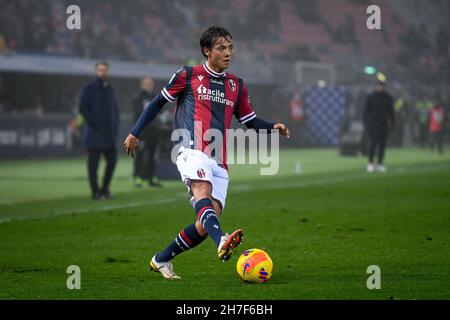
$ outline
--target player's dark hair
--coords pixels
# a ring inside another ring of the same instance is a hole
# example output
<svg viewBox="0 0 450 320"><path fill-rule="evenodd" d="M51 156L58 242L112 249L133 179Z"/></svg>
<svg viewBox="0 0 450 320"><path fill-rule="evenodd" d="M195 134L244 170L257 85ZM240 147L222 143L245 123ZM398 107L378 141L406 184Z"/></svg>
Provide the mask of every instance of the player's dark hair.
<svg viewBox="0 0 450 320"><path fill-rule="evenodd" d="M224 28L216 26L212 26L202 33L202 35L200 39L200 45L201 51L203 55L205 58L207 57L202 49L207 48L211 50L214 44L217 40L218 38L223 37L225 38L228 37L232 38L231 34Z"/></svg>
<svg viewBox="0 0 450 320"><path fill-rule="evenodd" d="M109 68L109 63L105 61L100 61L96 63L95 68L96 68L101 65L103 65Z"/></svg>

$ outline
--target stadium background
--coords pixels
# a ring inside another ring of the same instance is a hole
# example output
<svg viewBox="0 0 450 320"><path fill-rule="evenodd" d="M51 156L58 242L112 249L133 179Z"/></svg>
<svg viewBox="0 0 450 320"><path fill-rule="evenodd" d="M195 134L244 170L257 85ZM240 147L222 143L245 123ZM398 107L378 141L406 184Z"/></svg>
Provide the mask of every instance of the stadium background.
<svg viewBox="0 0 450 320"><path fill-rule="evenodd" d="M108 60L111 64L111 74L118 93L122 138L131 124L131 100L138 90L138 80L145 75L153 76L159 89L180 66L197 64L202 61L198 46L199 35L208 25L217 24L228 27L234 36L237 48L232 70L248 82L257 113L264 118L286 121L295 131L289 146L336 146L353 134L356 141L361 133L361 116L366 94L373 89L376 75L364 73L364 67L373 66L387 77L389 90L395 99L404 101L397 109L396 133L391 136L391 146L414 145L422 142L423 111L439 99L448 102L449 55L449 6L448 1L367 1L363 0L271 1L159 1L78 1L81 11L81 30L67 30L65 10L71 1L9 1L1 0L0 37L0 112L1 116L0 153L2 157L73 154L80 152L79 128L71 122L76 116L80 88L93 74L92 69L97 60ZM382 9L382 30L369 30L366 26L368 4L380 4ZM291 112L290 103L297 92L306 115L300 120Z"/></svg>
<svg viewBox="0 0 450 320"><path fill-rule="evenodd" d="M428 148L426 113L440 99L449 111L450 76L449 41L450 1L441 0L370 0L248 0L232 1L180 0L174 1L0 0L0 236L0 298L79 298L230 299L365 298L389 299L448 298L449 156L433 154ZM215 23L230 29L236 43L235 58L231 70L247 81L256 112L263 118L287 122L294 138L283 142L279 175L262 178L254 166L231 166L230 202L223 222L225 227L245 226L247 246L267 247L277 267L272 283L260 288L241 286L234 276L234 264L218 266L210 243L178 259L176 267L184 282L167 284L146 269L147 258L192 218L184 186L178 181L165 181L162 190L136 190L131 182L132 161L121 156L113 181L114 200L94 203L89 198L84 151L80 138L82 121L77 113L80 88L93 77L95 62L106 59L111 65L111 78L118 97L121 122L119 145L132 125L132 97L138 92L140 77L153 76L159 89L180 66L203 62L197 41L202 31ZM369 177L365 171L364 142L361 118L366 95L372 91L378 75L370 66L387 76L387 90L396 98L396 123L387 155L388 174ZM388 269L381 292L370 292L365 286L366 266L381 262L383 272ZM66 267L75 262L83 269L83 290L77 293L66 289ZM66 29L66 7L74 3L81 7L82 30ZM367 5L378 4L381 8L381 30L366 29ZM291 107L304 106L305 116L300 120ZM341 157L339 153L358 157Z"/></svg>

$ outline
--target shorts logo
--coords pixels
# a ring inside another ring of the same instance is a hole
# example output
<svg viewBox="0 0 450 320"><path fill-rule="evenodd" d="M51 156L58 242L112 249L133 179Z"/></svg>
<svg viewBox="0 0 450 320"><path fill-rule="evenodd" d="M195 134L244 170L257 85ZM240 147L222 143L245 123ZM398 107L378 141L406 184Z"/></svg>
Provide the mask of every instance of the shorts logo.
<svg viewBox="0 0 450 320"><path fill-rule="evenodd" d="M197 172L197 174L199 178L205 178L206 174L204 170L205 169L198 169Z"/></svg>
<svg viewBox="0 0 450 320"><path fill-rule="evenodd" d="M237 91L236 90L236 84L234 80L233 79L229 79L228 82L228 84L230 88L232 91L233 92Z"/></svg>

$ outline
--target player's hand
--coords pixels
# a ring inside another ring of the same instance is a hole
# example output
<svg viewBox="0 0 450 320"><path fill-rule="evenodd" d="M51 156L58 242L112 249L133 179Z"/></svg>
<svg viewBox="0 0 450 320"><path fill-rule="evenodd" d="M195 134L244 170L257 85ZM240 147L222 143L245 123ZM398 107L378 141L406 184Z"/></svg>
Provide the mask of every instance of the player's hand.
<svg viewBox="0 0 450 320"><path fill-rule="evenodd" d="M285 136L289 139L291 135L289 129L282 123L276 123L273 128L279 130L280 134Z"/></svg>
<svg viewBox="0 0 450 320"><path fill-rule="evenodd" d="M129 134L125 140L124 142L124 146L126 154L127 155L131 155L134 159L135 155L135 152L137 148L139 143L139 139L134 136L135 135Z"/></svg>

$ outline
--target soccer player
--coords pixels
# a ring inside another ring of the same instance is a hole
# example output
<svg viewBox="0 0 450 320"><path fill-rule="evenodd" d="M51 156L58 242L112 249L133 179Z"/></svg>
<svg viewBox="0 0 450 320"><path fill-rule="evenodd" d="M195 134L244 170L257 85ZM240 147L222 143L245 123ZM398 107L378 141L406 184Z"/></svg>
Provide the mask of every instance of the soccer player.
<svg viewBox="0 0 450 320"><path fill-rule="evenodd" d="M197 221L183 229L174 240L162 251L151 258L150 267L154 272L160 272L166 279L180 279L174 271L171 261L175 256L200 244L209 234L217 247L218 257L222 262L230 259L234 249L242 242L243 231L238 229L230 234L225 234L221 228L219 218L224 210L228 184L228 174L226 160L226 131L230 126L233 114L243 125L256 130L264 129L268 130L275 129L288 138L291 134L283 123L269 123L256 117L249 98L247 88L243 80L225 71L230 66L233 55L233 39L228 31L220 27L211 27L202 34L200 41L201 52L206 59L206 63L192 67L184 67L177 71L158 96L153 99L145 109L124 142L125 152L133 156L139 142L138 137L145 126L151 122L167 102L177 102L174 124L174 129L182 129L188 133L188 143L180 147L176 162L180 174L192 197L191 201L197 214ZM211 148L213 139L204 139L210 129L216 129L223 133L220 150L221 160L215 161Z"/></svg>

